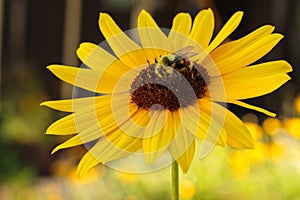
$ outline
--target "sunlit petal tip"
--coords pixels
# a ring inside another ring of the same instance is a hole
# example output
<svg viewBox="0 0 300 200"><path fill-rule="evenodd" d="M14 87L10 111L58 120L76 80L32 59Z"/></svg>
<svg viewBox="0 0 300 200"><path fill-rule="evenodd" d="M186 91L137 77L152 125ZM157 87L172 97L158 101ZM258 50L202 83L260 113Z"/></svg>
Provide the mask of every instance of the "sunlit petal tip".
<svg viewBox="0 0 300 200"><path fill-rule="evenodd" d="M242 18L244 13L243 11L237 11L234 15L235 17L235 14L237 18Z"/></svg>
<svg viewBox="0 0 300 200"><path fill-rule="evenodd" d="M190 32L190 27L192 23L192 19L189 13L185 13L181 12L182 13L178 13L173 19L172 29L171 27L171 29L176 31L183 32L187 34ZM187 31L183 31L181 30L186 30L187 28Z"/></svg>
<svg viewBox="0 0 300 200"><path fill-rule="evenodd" d="M189 169L189 167L186 167L182 168L182 170L183 174L187 174L187 173Z"/></svg>
<svg viewBox="0 0 300 200"><path fill-rule="evenodd" d="M275 29L275 26L273 25L267 25L265 26L269 27L270 30L272 30L272 33Z"/></svg>
<svg viewBox="0 0 300 200"><path fill-rule="evenodd" d="M243 16L243 12L241 11L235 12L232 16L226 23L222 28L217 35L209 45L207 49L206 48L207 52L211 52L212 51L222 43L233 31L237 28L241 21Z"/></svg>
<svg viewBox="0 0 300 200"><path fill-rule="evenodd" d="M49 69L51 72L51 69L55 67L57 65L50 65L45 68Z"/></svg>
<svg viewBox="0 0 300 200"><path fill-rule="evenodd" d="M215 15L214 17L214 13L212 9L210 8L208 8L207 11L207 15L212 17L214 20Z"/></svg>
<svg viewBox="0 0 300 200"><path fill-rule="evenodd" d="M289 73L287 72L292 72L293 70L292 66L290 65L291 64L284 60L281 60L282 64L286 67L287 71L285 72Z"/></svg>
<svg viewBox="0 0 300 200"><path fill-rule="evenodd" d="M214 14L212 9L211 8L207 8L209 9L206 9L207 14L212 15L213 18L214 16Z"/></svg>
<svg viewBox="0 0 300 200"><path fill-rule="evenodd" d="M139 16L144 15L151 15L144 9L142 9L139 14Z"/></svg>
<svg viewBox="0 0 300 200"><path fill-rule="evenodd" d="M52 134L52 123L47 129L45 133L44 134L48 135Z"/></svg>
<svg viewBox="0 0 300 200"><path fill-rule="evenodd" d="M252 140L247 143L243 144L243 146L244 144L243 149L255 149L255 142L253 138L252 139Z"/></svg>
<svg viewBox="0 0 300 200"><path fill-rule="evenodd" d="M55 129L50 126L46 131L44 134L47 135L57 135L54 130Z"/></svg>
<svg viewBox="0 0 300 200"><path fill-rule="evenodd" d="M264 113L270 117L274 118L278 115L276 113L272 113L272 112L267 111Z"/></svg>
<svg viewBox="0 0 300 200"><path fill-rule="evenodd" d="M139 14L137 22L138 28L153 27L158 27L155 21L150 14L146 10L142 10Z"/></svg>
<svg viewBox="0 0 300 200"><path fill-rule="evenodd" d="M64 67L65 68L69 66L65 66L56 64L53 64L46 67L46 68L52 72L53 73L57 71L61 71Z"/></svg>
<svg viewBox="0 0 300 200"><path fill-rule="evenodd" d="M178 13L173 19L173 22L179 19L186 18L190 17L190 14L189 13L181 12L182 13Z"/></svg>
<svg viewBox="0 0 300 200"><path fill-rule="evenodd" d="M192 18L189 13L182 13L184 12L177 14L173 19L171 30L168 37L170 41L174 41L173 45L174 47L174 49L181 49L182 47L183 42L182 39L182 34L189 36L191 30L192 24ZM181 34L178 34L179 33Z"/></svg>
<svg viewBox="0 0 300 200"><path fill-rule="evenodd" d="M45 106L50 108L54 108L54 109L56 108L52 105L55 104L56 101L46 101L41 103L40 102L40 106ZM56 100L59 102L61 102L61 100Z"/></svg>
<svg viewBox="0 0 300 200"><path fill-rule="evenodd" d="M43 134L48 135L52 134L51 133L47 131Z"/></svg>
<svg viewBox="0 0 300 200"><path fill-rule="evenodd" d="M140 14L143 13L149 13L144 9L143 8L140 12Z"/></svg>
<svg viewBox="0 0 300 200"><path fill-rule="evenodd" d="M255 106L251 105L241 101L233 100L235 101L228 101L228 103L232 103L242 107L244 107L248 109L254 110L258 112L260 112L271 117L276 117L276 113L271 112L265 109Z"/></svg>
<svg viewBox="0 0 300 200"><path fill-rule="evenodd" d="M234 13L228 21L229 22L234 23L232 24L236 24L237 27L240 23L243 17L244 13L243 11L238 11Z"/></svg>
<svg viewBox="0 0 300 200"><path fill-rule="evenodd" d="M83 42L79 45L79 49L80 48L87 46L96 46L96 44L89 42Z"/></svg>
<svg viewBox="0 0 300 200"><path fill-rule="evenodd" d="M236 140L236 138L231 137L227 142L228 145L234 148L241 149L255 149L255 143L253 137L251 137L251 140L248 136L247 140L240 141Z"/></svg>
<svg viewBox="0 0 300 200"><path fill-rule="evenodd" d="M273 40L277 40L278 42L285 37L283 36L285 35L283 35L279 33L275 33L271 34L273 35Z"/></svg>
<svg viewBox="0 0 300 200"><path fill-rule="evenodd" d="M88 49L92 49L96 47L98 45L88 42L84 42L80 44L76 52L78 52L80 50Z"/></svg>
<svg viewBox="0 0 300 200"><path fill-rule="evenodd" d="M140 21L141 19L146 17L150 15L146 10L142 9L139 14L138 17L138 24L140 24Z"/></svg>
<svg viewBox="0 0 300 200"><path fill-rule="evenodd" d="M52 155L61 149L61 147L60 149L58 145L57 147L56 147L51 151L51 155Z"/></svg>
<svg viewBox="0 0 300 200"><path fill-rule="evenodd" d="M83 157L79 163L77 169L76 174L79 179L84 177L88 172L89 170L101 162L93 156L90 152L87 152Z"/></svg>
<svg viewBox="0 0 300 200"><path fill-rule="evenodd" d="M191 164L192 160L191 159L188 163L187 161L184 162L177 160L177 162L179 165L181 169L183 174L187 174L188 170L189 171Z"/></svg>
<svg viewBox="0 0 300 200"><path fill-rule="evenodd" d="M96 45L88 42L83 42L85 43L81 43L79 47L76 51L76 54L81 61L84 62L85 62L88 57L93 50L97 47Z"/></svg>
<svg viewBox="0 0 300 200"><path fill-rule="evenodd" d="M59 71L60 65L58 65L52 64L54 65L50 65L46 67L46 68L54 74L55 74L55 73L58 69Z"/></svg>
<svg viewBox="0 0 300 200"><path fill-rule="evenodd" d="M267 24L265 25L264 25L258 28L258 29L262 29L269 33L270 34L274 32L275 28L275 26L273 25Z"/></svg>
<svg viewBox="0 0 300 200"><path fill-rule="evenodd" d="M246 144L245 143L241 144L240 145L240 146L235 147L237 146L230 146L235 149L235 148L238 149L255 149L256 147L255 148L255 143L254 140L251 144L250 142Z"/></svg>
<svg viewBox="0 0 300 200"><path fill-rule="evenodd" d="M122 33L122 31L109 14L105 13L100 13L99 22L99 27L102 34L105 38L106 39L108 39L112 37L117 35L118 34Z"/></svg>
<svg viewBox="0 0 300 200"><path fill-rule="evenodd" d="M109 17L110 19L110 15L106 13L102 12L100 12L99 15L99 19L100 21L105 20L105 18Z"/></svg>
<svg viewBox="0 0 300 200"><path fill-rule="evenodd" d="M244 13L243 11L238 11L234 13L230 20L232 19L234 24L235 22L237 25L237 27L240 23L243 17Z"/></svg>
<svg viewBox="0 0 300 200"><path fill-rule="evenodd" d="M186 159L186 163L183 165L181 165L181 167L183 174L187 174L187 173L189 170L191 166L194 156L194 153L187 161Z"/></svg>

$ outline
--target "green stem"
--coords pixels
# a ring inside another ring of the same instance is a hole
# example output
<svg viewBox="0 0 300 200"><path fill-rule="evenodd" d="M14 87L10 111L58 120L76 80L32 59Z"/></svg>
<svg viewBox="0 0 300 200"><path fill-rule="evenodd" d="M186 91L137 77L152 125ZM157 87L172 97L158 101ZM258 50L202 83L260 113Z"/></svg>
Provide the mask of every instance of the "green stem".
<svg viewBox="0 0 300 200"><path fill-rule="evenodd" d="M178 165L176 161L175 160L172 164L172 200L179 200L179 180Z"/></svg>

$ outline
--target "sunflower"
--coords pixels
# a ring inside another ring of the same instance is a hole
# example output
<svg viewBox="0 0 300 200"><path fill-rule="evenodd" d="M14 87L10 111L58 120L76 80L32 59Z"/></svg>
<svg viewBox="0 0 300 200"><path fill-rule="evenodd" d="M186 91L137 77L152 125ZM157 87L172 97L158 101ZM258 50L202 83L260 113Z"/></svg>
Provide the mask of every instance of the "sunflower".
<svg viewBox="0 0 300 200"><path fill-rule="evenodd" d="M274 91L290 79L287 73L292 71L291 66L285 60L280 60L250 65L266 55L284 36L274 32L274 26L266 25L237 40L224 43L225 39L237 28L242 18L243 12L236 12L213 39L214 25L214 14L210 8L199 12L192 23L192 17L187 13L180 13L175 16L170 30L159 28L153 18L145 10L141 11L138 17L137 29L126 32L122 31L108 14L100 13L99 26L101 32L106 39L105 44L82 43L77 51L78 58L85 64L82 68L59 65L51 65L47 68L56 76L62 80L75 86L93 92L93 95L66 100L48 101L41 104L51 108L72 113L55 122L47 128L46 134L63 135L73 135L70 139L56 147L52 152L82 144L87 144L88 150L79 163L77 172L79 176L83 176L88 170L100 163L107 164L136 155L142 156L147 165L165 165L170 158L178 163L184 173L187 173L195 154L196 144L196 138L203 142L200 157L206 156L215 145L224 146L228 145L235 148L254 148L254 141L251 134L242 121L234 114L226 108L226 102L261 112L273 117L275 114L261 108L240 101L264 95Z"/></svg>

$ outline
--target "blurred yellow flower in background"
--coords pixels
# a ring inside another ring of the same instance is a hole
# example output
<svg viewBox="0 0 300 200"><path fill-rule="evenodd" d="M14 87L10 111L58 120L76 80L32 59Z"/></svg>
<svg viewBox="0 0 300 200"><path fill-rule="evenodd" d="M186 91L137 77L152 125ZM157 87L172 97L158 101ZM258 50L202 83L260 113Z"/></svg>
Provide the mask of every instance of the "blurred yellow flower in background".
<svg viewBox="0 0 300 200"><path fill-rule="evenodd" d="M105 13L100 13L99 26L101 31L114 54L97 45L89 43L82 43L77 52L78 56L87 67L81 68L59 65L51 65L47 68L59 78L66 82L97 94L93 96L68 100L50 101L41 104L54 109L73 113L55 122L47 129L46 134L61 135L76 135L54 149L53 153L59 150L95 141L79 164L77 173L80 177L86 174L88 170L100 163L104 164L127 157L133 154L142 154L147 164L154 164L167 152L180 166L183 172L187 174L195 153L195 137L203 140L212 147L216 144L222 146L228 145L235 148L254 148L254 141L252 135L242 121L220 103L231 103L261 112L273 117L276 115L261 108L244 103L241 100L265 95L275 90L291 78L286 74L292 71L291 66L285 60L272 61L259 64L251 65L269 52L284 37L280 34L273 32L275 27L268 25L262 26L240 39L223 44L225 40L238 26L242 18L243 12L236 12L228 21L216 36L212 39L214 27L214 14L210 8L199 12L192 24L192 17L187 13L179 13L174 17L172 29L166 34L160 29L149 13L143 10L139 13L137 33L139 37L139 42L134 41L120 29L111 17ZM259 156L255 155L254 159L259 160Z"/></svg>
<svg viewBox="0 0 300 200"><path fill-rule="evenodd" d="M137 181L137 174L122 172L116 171L115 174L118 179L123 182L129 184L133 183Z"/></svg>
<svg viewBox="0 0 300 200"><path fill-rule="evenodd" d="M257 124L255 123L245 122L246 127L248 128L251 133L253 137L256 141L262 139L263 135L263 131L261 127Z"/></svg>
<svg viewBox="0 0 300 200"><path fill-rule="evenodd" d="M196 192L196 187L194 183L190 180L186 179L181 179L179 185L180 183L180 188L179 192L181 197L184 199L189 199L193 198Z"/></svg>
<svg viewBox="0 0 300 200"><path fill-rule="evenodd" d="M264 130L265 133L271 135L275 134L278 129L282 127L281 122L279 119L275 118L268 118L263 121L262 126Z"/></svg>
<svg viewBox="0 0 300 200"><path fill-rule="evenodd" d="M280 161L285 157L289 156L285 150L289 144L287 138L286 131L292 135L292 136L298 134L300 121L295 118L286 119L283 124L280 119L274 118L267 118L263 121L261 126L256 123L245 122L247 127L253 136L255 140L256 147L252 150L234 151L229 151L229 157L230 165L234 173L237 177L241 177L247 175L251 167L259 164L263 164L271 161L273 162Z"/></svg>
<svg viewBox="0 0 300 200"><path fill-rule="evenodd" d="M231 168L233 172L236 177L242 177L247 174L250 168L251 164L251 160L247 157L243 151L231 151L229 155L229 163Z"/></svg>
<svg viewBox="0 0 300 200"><path fill-rule="evenodd" d="M300 96L297 96L294 101L294 106L295 110L299 115L300 111Z"/></svg>
<svg viewBox="0 0 300 200"><path fill-rule="evenodd" d="M298 138L300 137L300 118L289 118L284 121L284 127L291 136Z"/></svg>

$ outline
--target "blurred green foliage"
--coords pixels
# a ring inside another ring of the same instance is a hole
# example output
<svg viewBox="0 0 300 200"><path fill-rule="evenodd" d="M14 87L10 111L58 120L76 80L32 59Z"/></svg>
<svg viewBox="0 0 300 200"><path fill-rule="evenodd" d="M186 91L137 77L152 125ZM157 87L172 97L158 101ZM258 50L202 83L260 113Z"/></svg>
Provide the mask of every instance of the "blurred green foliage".
<svg viewBox="0 0 300 200"><path fill-rule="evenodd" d="M31 176L44 170L39 168L44 164L39 164L43 156L49 157L50 145L54 140L46 137L42 134L47 126L55 117L56 113L48 109L41 108L39 105L43 100L47 99L47 96L43 90L43 87L38 84L38 79L28 72L22 71L15 75L15 78L7 80L6 84L18 86L13 89L10 87L3 89L3 97L1 103L1 108L0 117L1 121L0 132L0 144L1 148L0 155L1 162L0 163L0 180L1 182L12 179L15 180L16 177L22 176Z"/></svg>

